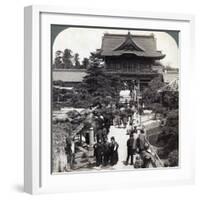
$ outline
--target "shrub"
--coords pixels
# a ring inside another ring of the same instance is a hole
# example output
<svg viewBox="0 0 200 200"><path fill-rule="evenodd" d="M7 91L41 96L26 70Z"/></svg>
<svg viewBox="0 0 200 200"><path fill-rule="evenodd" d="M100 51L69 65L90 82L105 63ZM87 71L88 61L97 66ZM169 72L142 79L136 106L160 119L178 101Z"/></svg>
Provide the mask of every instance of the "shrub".
<svg viewBox="0 0 200 200"><path fill-rule="evenodd" d="M170 154L169 152L168 158L169 166L172 167L178 166L178 152L179 151L176 150L172 151Z"/></svg>

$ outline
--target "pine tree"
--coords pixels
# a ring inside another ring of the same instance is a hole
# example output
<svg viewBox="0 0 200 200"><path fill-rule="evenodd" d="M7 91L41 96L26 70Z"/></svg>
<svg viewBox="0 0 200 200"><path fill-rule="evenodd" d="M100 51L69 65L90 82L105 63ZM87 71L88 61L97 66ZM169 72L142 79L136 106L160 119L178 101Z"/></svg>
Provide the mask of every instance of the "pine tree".
<svg viewBox="0 0 200 200"><path fill-rule="evenodd" d="M59 50L57 52L56 50L54 64L54 68L59 69L64 67L64 65L62 61L62 58L63 52Z"/></svg>
<svg viewBox="0 0 200 200"><path fill-rule="evenodd" d="M65 49L63 55L63 56L62 60L63 58L64 68L72 68L73 66L72 61L71 61L73 57L72 55L72 51L69 49Z"/></svg>
<svg viewBox="0 0 200 200"><path fill-rule="evenodd" d="M87 93L93 97L99 97L100 99L104 99L109 96L113 98L117 98L118 95L119 97L120 83L121 85L120 78L106 73L104 67L101 66L100 62L101 60L97 58L93 58L90 62L90 64L86 72L87 74L84 78L82 83L79 86L80 89L83 89L87 91Z"/></svg>
<svg viewBox="0 0 200 200"><path fill-rule="evenodd" d="M89 59L88 58L84 58L82 62L82 67L85 69L87 69L89 65Z"/></svg>
<svg viewBox="0 0 200 200"><path fill-rule="evenodd" d="M74 58L75 64L75 68L80 68L79 55L78 53L75 53Z"/></svg>

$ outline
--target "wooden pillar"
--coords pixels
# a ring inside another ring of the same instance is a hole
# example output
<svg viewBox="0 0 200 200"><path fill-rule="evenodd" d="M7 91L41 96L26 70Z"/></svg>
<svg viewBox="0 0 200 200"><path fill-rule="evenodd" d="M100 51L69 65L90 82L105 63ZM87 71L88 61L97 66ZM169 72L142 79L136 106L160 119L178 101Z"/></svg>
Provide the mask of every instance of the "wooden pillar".
<svg viewBox="0 0 200 200"><path fill-rule="evenodd" d="M89 145L92 146L93 146L94 142L94 130L92 126L89 131Z"/></svg>
<svg viewBox="0 0 200 200"><path fill-rule="evenodd" d="M93 147L94 143L94 130L92 126L89 131L89 156L91 157L95 154L93 153L94 151Z"/></svg>

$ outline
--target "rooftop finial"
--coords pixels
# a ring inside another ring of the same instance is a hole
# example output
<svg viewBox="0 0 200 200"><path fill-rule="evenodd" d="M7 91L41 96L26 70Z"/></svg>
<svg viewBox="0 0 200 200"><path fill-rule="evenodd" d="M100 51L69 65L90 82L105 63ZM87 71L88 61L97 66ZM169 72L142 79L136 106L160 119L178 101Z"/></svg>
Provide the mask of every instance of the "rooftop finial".
<svg viewBox="0 0 200 200"><path fill-rule="evenodd" d="M127 39L131 39L132 37L131 38L131 33L128 29Z"/></svg>

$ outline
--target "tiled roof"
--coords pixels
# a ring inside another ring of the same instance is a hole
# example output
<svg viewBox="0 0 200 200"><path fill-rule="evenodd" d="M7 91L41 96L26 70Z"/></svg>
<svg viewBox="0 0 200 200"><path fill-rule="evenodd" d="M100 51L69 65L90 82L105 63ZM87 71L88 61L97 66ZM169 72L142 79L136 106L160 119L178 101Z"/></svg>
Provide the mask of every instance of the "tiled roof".
<svg viewBox="0 0 200 200"><path fill-rule="evenodd" d="M57 81L72 82L80 82L84 79L83 78L86 74L86 72L82 70L78 71L80 70L55 70L57 71L53 71L53 81Z"/></svg>
<svg viewBox="0 0 200 200"><path fill-rule="evenodd" d="M154 35L129 35L128 33L128 37L131 37L132 41L132 43L138 47L139 48L133 48L132 50L128 49L124 49L119 48L121 45L121 47L126 46L122 44L127 42L127 35L117 34L107 34L109 33L105 34L104 35L102 39L101 54L103 56L117 56L121 55L125 53L130 54L135 54L136 56L145 57L149 57L156 58L160 59L164 57L165 55L162 54L161 51L157 51L156 44L156 40L154 37Z"/></svg>
<svg viewBox="0 0 200 200"><path fill-rule="evenodd" d="M177 79L178 79L179 75L179 73L163 73L163 78L165 83L169 83Z"/></svg>
<svg viewBox="0 0 200 200"><path fill-rule="evenodd" d="M174 92L178 92L179 88L179 82L178 78L176 79L174 79L174 80L170 82L166 85L158 90L158 92L164 92L169 91Z"/></svg>

